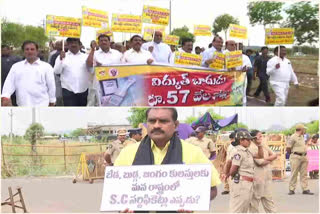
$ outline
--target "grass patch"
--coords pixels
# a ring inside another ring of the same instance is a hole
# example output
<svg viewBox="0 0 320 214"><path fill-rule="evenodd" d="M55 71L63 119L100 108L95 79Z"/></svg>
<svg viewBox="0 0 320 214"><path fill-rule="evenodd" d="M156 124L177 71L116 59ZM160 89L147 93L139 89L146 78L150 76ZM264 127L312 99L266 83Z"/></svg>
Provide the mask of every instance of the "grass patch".
<svg viewBox="0 0 320 214"><path fill-rule="evenodd" d="M288 57L289 59L292 63L293 68L295 72L305 73L314 74L316 75L318 71L318 62L319 58L316 56L308 56L302 57L302 56L300 57Z"/></svg>
<svg viewBox="0 0 320 214"><path fill-rule="evenodd" d="M12 154L17 155L33 155L31 147L22 146L25 144L30 145L30 143L22 138L14 138L12 144L9 144L9 140L5 138L1 140L3 144L16 145L14 146L4 146L3 149L4 154L9 154L4 156L6 165L5 170L2 163L2 172L1 174L2 178L10 176L39 176L62 175L72 175L76 174L81 152L94 153L105 152L106 145L94 143L68 142L65 143L66 165L66 169L65 170L64 152L63 143L57 140L43 141L38 141L37 144L37 157L27 156L12 156ZM41 156L43 155L62 155L60 156ZM40 147L42 146L56 146L54 147Z"/></svg>

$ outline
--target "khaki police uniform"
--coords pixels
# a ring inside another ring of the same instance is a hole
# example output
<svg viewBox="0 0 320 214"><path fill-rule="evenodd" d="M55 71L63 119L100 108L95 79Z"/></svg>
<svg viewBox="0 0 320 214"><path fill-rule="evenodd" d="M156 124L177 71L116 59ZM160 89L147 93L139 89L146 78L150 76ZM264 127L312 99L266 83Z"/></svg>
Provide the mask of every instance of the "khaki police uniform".
<svg viewBox="0 0 320 214"><path fill-rule="evenodd" d="M289 184L289 190L290 190L294 191L296 187L298 174L300 173L300 181L303 191L308 190L307 171L308 164L308 160L306 156L307 152L307 147L305 143L303 135L299 136L296 132L295 134L291 135L290 139L289 139L287 147L292 149L291 150L290 160L291 170L291 176Z"/></svg>
<svg viewBox="0 0 320 214"><path fill-rule="evenodd" d="M122 143L120 140L116 140L114 141L107 146L107 153L111 156L111 160L113 164L114 162L120 153L120 152L126 145L126 141Z"/></svg>
<svg viewBox="0 0 320 214"><path fill-rule="evenodd" d="M230 212L235 213L244 213L248 212L253 195L253 183L254 167L253 154L249 150L249 149L239 145L237 145L231 156L232 164L239 167L238 172L240 176L239 183L235 183L233 178L230 184ZM250 139L251 137L249 133L241 131L236 134L236 139L240 140L241 139Z"/></svg>
<svg viewBox="0 0 320 214"><path fill-rule="evenodd" d="M262 205L266 213L275 213L276 211L274 202L272 198L272 170L270 164L263 166L261 166L261 165L265 158L269 157L269 154L274 154L272 150L266 145L263 145L263 147L264 159L254 159L255 166L254 168L253 197L250 206L249 212L252 213L258 213L259 211L259 203L261 202ZM258 152L258 146L253 143L251 143L249 147L249 151L253 154L259 153Z"/></svg>
<svg viewBox="0 0 320 214"><path fill-rule="evenodd" d="M201 139L195 138L189 141L192 144L201 148L203 152L207 158L210 158L211 152L217 151L216 150L216 149L215 145L211 139L204 137Z"/></svg>
<svg viewBox="0 0 320 214"><path fill-rule="evenodd" d="M234 151L235 151L235 147L231 144L231 141L225 144L226 156L226 162L227 164L228 160L231 160L231 156ZM229 177L224 184L224 191L230 191L230 184L229 186L230 181L230 177Z"/></svg>
<svg viewBox="0 0 320 214"><path fill-rule="evenodd" d="M135 139L131 138L129 138L129 139L125 141L125 146L132 144L138 143L137 142Z"/></svg>

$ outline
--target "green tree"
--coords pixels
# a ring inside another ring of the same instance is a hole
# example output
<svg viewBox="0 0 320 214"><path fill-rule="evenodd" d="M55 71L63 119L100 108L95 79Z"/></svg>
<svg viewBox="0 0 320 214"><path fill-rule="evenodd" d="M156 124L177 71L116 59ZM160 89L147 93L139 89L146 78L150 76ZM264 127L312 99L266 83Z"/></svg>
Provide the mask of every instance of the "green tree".
<svg viewBox="0 0 320 214"><path fill-rule="evenodd" d="M247 7L248 9L248 14L250 21L251 24L253 25L257 24L261 24L266 28L267 25L271 25L279 23L279 21L283 19L281 15L281 10L284 3L280 2L261 1L257 1L255 2L250 2Z"/></svg>
<svg viewBox="0 0 320 214"><path fill-rule="evenodd" d="M7 21L6 19L2 19L1 28L1 43L4 44L8 45L13 46L16 48L20 48L22 44L25 40L32 40L38 43L38 44L41 48L45 47L45 43L49 40L45 33L44 29L41 27L37 27L29 25L26 26L21 24L16 23Z"/></svg>
<svg viewBox="0 0 320 214"><path fill-rule="evenodd" d="M305 131L309 134L314 134L319 133L319 120L315 120L317 121L313 121L307 124L306 123L307 130Z"/></svg>
<svg viewBox="0 0 320 214"><path fill-rule="evenodd" d="M284 9L288 16L283 26L286 27L294 28L295 32L294 33L298 45L305 43L309 43L310 45L315 42L319 41L319 5L317 4L313 5L309 2L299 2L294 4L292 4L288 9Z"/></svg>
<svg viewBox="0 0 320 214"><path fill-rule="evenodd" d="M182 44L182 40L186 39L187 38L192 39L194 42L194 36L193 34L189 32L189 30L187 26L184 26L180 28L176 28L170 33L173 35L179 36L180 37L179 42L180 46Z"/></svg>
<svg viewBox="0 0 320 214"><path fill-rule="evenodd" d="M32 151L36 153L36 147L37 139L44 135L44 127L39 123L32 123L28 128L26 131L25 136L26 139L29 140L32 146Z"/></svg>
<svg viewBox="0 0 320 214"><path fill-rule="evenodd" d="M86 135L86 131L85 130L81 128L78 128L74 130L69 134L73 137L77 137Z"/></svg>
<svg viewBox="0 0 320 214"><path fill-rule="evenodd" d="M191 123L195 121L199 118L198 117L192 116L188 116L184 121L184 123L191 124L193 124Z"/></svg>
<svg viewBox="0 0 320 214"><path fill-rule="evenodd" d="M219 32L224 31L225 35L225 40L227 40L227 31L229 27L230 24L239 24L239 23L238 19L237 19L232 16L228 14L224 14L219 16L214 20L213 25L213 31L212 29L213 34L217 35Z"/></svg>
<svg viewBox="0 0 320 214"><path fill-rule="evenodd" d="M145 123L146 121L146 110L149 108L132 108L128 111L132 114L127 118L131 125L135 128L137 128L140 123Z"/></svg>

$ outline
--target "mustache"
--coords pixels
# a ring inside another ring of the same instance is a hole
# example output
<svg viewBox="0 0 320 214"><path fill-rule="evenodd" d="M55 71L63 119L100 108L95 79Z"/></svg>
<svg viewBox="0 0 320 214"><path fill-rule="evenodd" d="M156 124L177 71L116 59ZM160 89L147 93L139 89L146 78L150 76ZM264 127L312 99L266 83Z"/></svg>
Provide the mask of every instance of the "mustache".
<svg viewBox="0 0 320 214"><path fill-rule="evenodd" d="M165 132L161 129L159 128L155 129L154 128L151 132L152 134L156 132L163 133Z"/></svg>

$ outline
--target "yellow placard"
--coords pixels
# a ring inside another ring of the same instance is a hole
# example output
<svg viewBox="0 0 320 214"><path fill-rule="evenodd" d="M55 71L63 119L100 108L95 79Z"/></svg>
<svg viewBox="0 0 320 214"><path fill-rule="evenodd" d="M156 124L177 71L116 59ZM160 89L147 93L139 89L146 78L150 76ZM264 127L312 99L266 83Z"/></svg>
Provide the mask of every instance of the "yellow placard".
<svg viewBox="0 0 320 214"><path fill-rule="evenodd" d="M133 33L138 33L140 34L142 30L142 27L141 16L126 14L112 14L112 26L111 28L112 32L116 32Z"/></svg>
<svg viewBox="0 0 320 214"><path fill-rule="evenodd" d="M83 22L82 25L96 28L108 28L109 26L108 13L105 11L88 8L84 6L82 8L82 18Z"/></svg>
<svg viewBox="0 0 320 214"><path fill-rule="evenodd" d="M227 52L225 55L226 61L226 65L227 69L232 68L239 67L237 66L242 66L243 62L242 57L242 51L233 51L231 52Z"/></svg>
<svg viewBox="0 0 320 214"><path fill-rule="evenodd" d="M177 46L179 43L180 36L179 38L179 36L171 35L165 35L164 40L163 38L163 42L169 45L173 45Z"/></svg>
<svg viewBox="0 0 320 214"><path fill-rule="evenodd" d="M289 44L293 44L294 42L294 29L292 28L268 28L270 29L265 29L265 44L268 45L272 45Z"/></svg>
<svg viewBox="0 0 320 214"><path fill-rule="evenodd" d="M211 63L209 67L214 69L218 69L219 70L224 69L225 61L225 54L224 54L220 52L215 51L213 55L213 61L212 65Z"/></svg>
<svg viewBox="0 0 320 214"><path fill-rule="evenodd" d="M77 18L67 17L48 15L46 17L46 35L51 36L69 37L76 38L80 38L81 36L81 19Z"/></svg>
<svg viewBox="0 0 320 214"><path fill-rule="evenodd" d="M207 25L194 25L194 35L197 36L212 36L211 31L211 27Z"/></svg>
<svg viewBox="0 0 320 214"><path fill-rule="evenodd" d="M143 39L147 41L149 41L153 40L153 35L155 31L158 31L162 32L163 38L165 35L164 36L165 32L165 26L145 26L144 29Z"/></svg>
<svg viewBox="0 0 320 214"><path fill-rule="evenodd" d="M113 32L109 29L111 28L107 28L105 29L101 29L96 31L96 40L98 43L98 37L103 34L104 34L110 37L110 39L113 38Z"/></svg>
<svg viewBox="0 0 320 214"><path fill-rule="evenodd" d="M142 18L142 22L147 23L163 25L168 25L169 22L170 10L165 8L161 8L157 7L149 6L144 5L143 8Z"/></svg>
<svg viewBox="0 0 320 214"><path fill-rule="evenodd" d="M184 65L190 65L201 66L202 56L200 55L194 54L183 52L175 52L175 56L174 61L175 64Z"/></svg>
<svg viewBox="0 0 320 214"><path fill-rule="evenodd" d="M233 37L243 39L247 39L247 28L243 26L232 24L230 24L229 27L229 37Z"/></svg>

